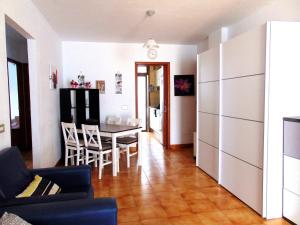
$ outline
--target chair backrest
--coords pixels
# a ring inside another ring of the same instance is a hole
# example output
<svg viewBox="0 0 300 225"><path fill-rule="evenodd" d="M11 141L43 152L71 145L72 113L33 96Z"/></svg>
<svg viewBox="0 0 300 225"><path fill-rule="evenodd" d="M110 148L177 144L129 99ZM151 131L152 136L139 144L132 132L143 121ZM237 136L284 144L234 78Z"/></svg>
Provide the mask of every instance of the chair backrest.
<svg viewBox="0 0 300 225"><path fill-rule="evenodd" d="M121 125L122 124L122 120L121 117L113 116L107 116L106 119L106 123L109 124Z"/></svg>
<svg viewBox="0 0 300 225"><path fill-rule="evenodd" d="M99 129L97 125L88 125L82 124L82 128L84 140L85 146L86 148L91 147L95 148L99 148L100 151L102 148L101 140L100 135Z"/></svg>
<svg viewBox="0 0 300 225"><path fill-rule="evenodd" d="M66 145L70 145L75 146L73 145L79 146L79 141L78 137L77 130L75 123L69 123L61 122L62 128L65 144Z"/></svg>
<svg viewBox="0 0 300 225"><path fill-rule="evenodd" d="M137 118L128 118L127 121L127 125L130 126L140 126L141 124L141 119Z"/></svg>

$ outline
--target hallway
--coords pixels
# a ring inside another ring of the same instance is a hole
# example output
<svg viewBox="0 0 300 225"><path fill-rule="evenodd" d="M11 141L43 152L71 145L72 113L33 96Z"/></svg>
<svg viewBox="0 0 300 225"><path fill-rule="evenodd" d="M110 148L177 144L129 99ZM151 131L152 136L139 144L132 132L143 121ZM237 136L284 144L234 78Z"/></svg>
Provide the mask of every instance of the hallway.
<svg viewBox="0 0 300 225"><path fill-rule="evenodd" d="M95 193L95 197L107 197L112 196L117 198L118 208L118 217L119 225L213 225L231 225L235 224L240 225L256 225L260 224L279 225L290 224L285 221L280 219L267 222L244 204L219 185L202 171L195 166L192 149L170 150L163 150L162 146L152 137L143 132L142 143L142 147L144 151L143 158L143 166L137 169L136 162L136 157L132 157L130 170L126 168L125 157L121 158L120 174L116 177L111 177L111 167L104 167L104 175L102 180L97 179L97 172L94 168L93 175L93 182Z"/></svg>

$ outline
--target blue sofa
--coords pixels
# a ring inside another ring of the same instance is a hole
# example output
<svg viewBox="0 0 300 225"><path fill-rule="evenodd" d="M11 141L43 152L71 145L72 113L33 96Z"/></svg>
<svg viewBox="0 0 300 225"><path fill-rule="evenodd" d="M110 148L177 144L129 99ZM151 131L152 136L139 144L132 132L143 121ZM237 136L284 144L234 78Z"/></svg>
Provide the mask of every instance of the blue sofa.
<svg viewBox="0 0 300 225"><path fill-rule="evenodd" d="M27 168L17 147L11 147L0 151L0 217L5 212L10 212L18 215L34 225L86 225L117 225L117 208L115 199L107 198L94 199L93 194L93 189L91 183L91 168L87 166L65 167L59 168L35 169L31 170ZM34 197L22 198L16 198L14 197L23 191L33 179L36 174L55 182L61 187L62 192L55 195Z"/></svg>

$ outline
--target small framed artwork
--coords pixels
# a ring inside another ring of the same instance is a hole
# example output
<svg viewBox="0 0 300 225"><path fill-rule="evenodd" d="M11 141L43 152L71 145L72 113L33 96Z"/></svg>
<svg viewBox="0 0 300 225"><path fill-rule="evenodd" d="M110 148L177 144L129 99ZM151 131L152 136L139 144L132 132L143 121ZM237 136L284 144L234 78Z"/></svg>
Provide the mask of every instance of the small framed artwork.
<svg viewBox="0 0 300 225"><path fill-rule="evenodd" d="M100 94L105 94L105 80L97 80L96 83L96 88L99 89Z"/></svg>
<svg viewBox="0 0 300 225"><path fill-rule="evenodd" d="M50 89L57 89L58 87L58 71L57 67L51 64L49 66L49 85Z"/></svg>
<svg viewBox="0 0 300 225"><path fill-rule="evenodd" d="M115 76L115 93L118 94L122 94L122 74L120 73L116 73Z"/></svg>
<svg viewBox="0 0 300 225"><path fill-rule="evenodd" d="M194 75L174 75L174 90L175 96L194 96Z"/></svg>

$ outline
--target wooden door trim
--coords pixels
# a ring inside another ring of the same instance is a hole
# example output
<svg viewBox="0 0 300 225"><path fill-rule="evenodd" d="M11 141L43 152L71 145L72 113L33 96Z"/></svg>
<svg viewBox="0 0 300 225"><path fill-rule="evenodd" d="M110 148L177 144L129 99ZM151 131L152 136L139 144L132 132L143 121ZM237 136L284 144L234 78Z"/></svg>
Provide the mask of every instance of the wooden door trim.
<svg viewBox="0 0 300 225"><path fill-rule="evenodd" d="M135 103L136 111L135 109L136 117L138 117L138 89L137 91L138 85L137 81L138 77L138 66L163 66L164 70L164 100L166 107L167 113L164 115L166 115L164 119L164 128L168 128L167 129L163 129L163 139L164 137L163 144L164 142L166 148L170 148L170 62L135 62Z"/></svg>

